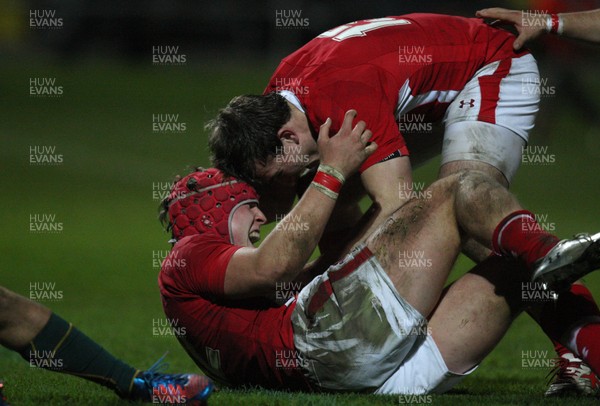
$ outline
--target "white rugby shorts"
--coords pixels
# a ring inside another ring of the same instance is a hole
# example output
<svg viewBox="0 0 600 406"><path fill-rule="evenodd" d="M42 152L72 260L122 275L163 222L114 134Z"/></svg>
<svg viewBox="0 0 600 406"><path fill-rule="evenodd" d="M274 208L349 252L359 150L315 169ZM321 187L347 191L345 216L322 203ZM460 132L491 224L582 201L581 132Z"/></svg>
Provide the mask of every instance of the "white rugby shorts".
<svg viewBox="0 0 600 406"><path fill-rule="evenodd" d="M519 58L507 59L487 65L478 71L449 106L444 117L445 131L442 149L442 164L459 160L476 160L492 165L502 173L509 182L513 179L521 163L522 151L527 144L529 132L533 129L536 115L539 109L540 94L539 89L539 74L536 62L532 55L527 54Z"/></svg>
<svg viewBox="0 0 600 406"><path fill-rule="evenodd" d="M438 388L448 388L459 381L448 371L434 342L428 332L426 319L399 295L383 268L367 247L360 245L340 263L331 267L322 275L316 278L300 292L291 318L296 349L301 353L305 375L317 386L325 390L340 391L365 391L384 394L397 393L428 393Z"/></svg>
<svg viewBox="0 0 600 406"><path fill-rule="evenodd" d="M540 80L536 61L530 53L520 57L496 61L481 68L452 99L446 110L443 122L445 127L442 146L442 164L459 160L474 160L490 164L502 172L510 183L521 162L522 148L527 145L529 133L533 128L540 101ZM419 152L411 158L412 165L416 167L427 159L439 153L439 137L430 134L414 136L407 134L406 139L408 148ZM412 106L406 103L406 111L400 110L399 115L407 113ZM400 97L404 94L401 88ZM411 143L416 144L411 149Z"/></svg>

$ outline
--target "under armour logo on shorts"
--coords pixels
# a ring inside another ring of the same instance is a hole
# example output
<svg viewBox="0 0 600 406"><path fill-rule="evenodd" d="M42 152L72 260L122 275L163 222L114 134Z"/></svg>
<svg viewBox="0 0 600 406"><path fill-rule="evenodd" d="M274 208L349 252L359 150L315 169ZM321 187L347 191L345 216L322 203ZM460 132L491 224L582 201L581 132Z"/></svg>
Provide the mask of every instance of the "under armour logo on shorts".
<svg viewBox="0 0 600 406"><path fill-rule="evenodd" d="M474 107L475 103L475 101L474 99L470 99L470 101L462 100L461 99L459 107L462 108L466 105L468 105L468 107Z"/></svg>

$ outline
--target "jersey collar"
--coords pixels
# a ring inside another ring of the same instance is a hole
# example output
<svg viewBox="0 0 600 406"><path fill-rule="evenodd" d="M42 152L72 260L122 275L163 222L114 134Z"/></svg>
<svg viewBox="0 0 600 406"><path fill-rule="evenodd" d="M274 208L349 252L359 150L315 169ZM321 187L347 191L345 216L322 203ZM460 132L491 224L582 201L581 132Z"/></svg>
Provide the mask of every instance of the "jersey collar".
<svg viewBox="0 0 600 406"><path fill-rule="evenodd" d="M299 100L296 95L292 92L288 90L282 90L277 92L279 94L283 97L290 103L303 113L306 114L306 113Z"/></svg>

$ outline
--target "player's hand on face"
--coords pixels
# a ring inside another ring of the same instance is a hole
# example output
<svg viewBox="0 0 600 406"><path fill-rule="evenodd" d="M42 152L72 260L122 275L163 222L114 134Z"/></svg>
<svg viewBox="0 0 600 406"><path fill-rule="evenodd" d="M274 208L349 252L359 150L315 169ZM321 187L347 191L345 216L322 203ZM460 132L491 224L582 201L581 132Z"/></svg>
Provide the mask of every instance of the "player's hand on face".
<svg viewBox="0 0 600 406"><path fill-rule="evenodd" d="M544 28L546 25L546 15L542 13L525 13L521 11L504 9L505 8L489 8L477 11L475 16L482 18L487 18L499 20L499 23L509 24L515 26L519 34L513 45L514 50L519 50L527 42L540 36L545 31Z"/></svg>
<svg viewBox="0 0 600 406"><path fill-rule="evenodd" d="M331 125L331 119L328 119L320 128L317 143L319 151L321 163L329 165L335 168L347 177L356 171L368 156L369 156L376 150L377 144L368 142L372 135L371 131L367 129L365 121L359 121L353 128L352 125L357 114L355 110L350 110L346 112L341 128L335 137L330 137L329 132Z"/></svg>

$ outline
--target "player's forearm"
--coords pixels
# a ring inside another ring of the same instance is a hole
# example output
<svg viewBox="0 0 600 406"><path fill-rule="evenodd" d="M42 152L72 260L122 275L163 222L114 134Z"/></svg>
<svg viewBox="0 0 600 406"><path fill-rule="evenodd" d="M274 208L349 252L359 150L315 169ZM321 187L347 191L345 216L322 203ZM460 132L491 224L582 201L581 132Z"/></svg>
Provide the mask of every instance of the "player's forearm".
<svg viewBox="0 0 600 406"><path fill-rule="evenodd" d="M600 43L600 9L590 11L570 13L563 13L559 14L563 22L563 36L576 39L593 42Z"/></svg>
<svg viewBox="0 0 600 406"><path fill-rule="evenodd" d="M267 270L272 279L278 282L286 282L294 280L302 271L321 237L335 205L335 200L314 188L309 188L302 198L290 213L282 219L259 247L259 258L258 265L260 269Z"/></svg>
<svg viewBox="0 0 600 406"><path fill-rule="evenodd" d="M361 174L362 181L373 202L372 212L361 232L356 236L356 242L362 242L373 232L400 207L413 196L412 187L412 176L409 158L404 156L373 165Z"/></svg>

